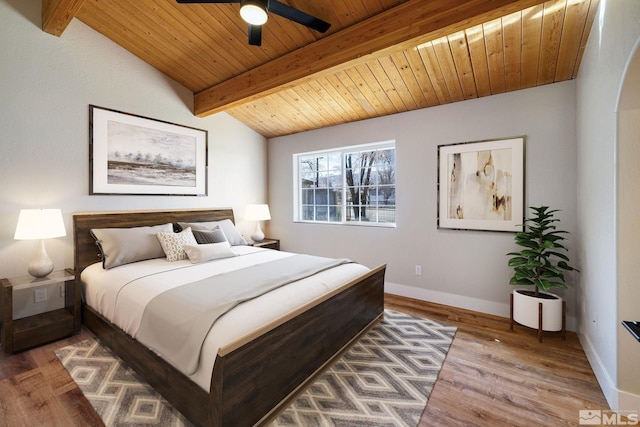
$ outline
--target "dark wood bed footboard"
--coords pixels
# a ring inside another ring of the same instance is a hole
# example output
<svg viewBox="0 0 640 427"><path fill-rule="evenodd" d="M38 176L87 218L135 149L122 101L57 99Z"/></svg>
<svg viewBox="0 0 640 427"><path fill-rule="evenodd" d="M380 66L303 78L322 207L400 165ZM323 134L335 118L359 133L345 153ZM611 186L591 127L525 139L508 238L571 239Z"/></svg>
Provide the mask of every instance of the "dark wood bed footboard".
<svg viewBox="0 0 640 427"><path fill-rule="evenodd" d="M211 389L208 393L158 356L89 307L84 304L81 322L195 425L241 427L263 422L307 382L321 368L383 313L384 295L384 278L386 266L382 265L353 281L328 298L272 325L255 337L234 347L226 347L218 353L211 382ZM89 264L97 261L95 247L89 232L91 228L139 226L181 221L188 222L233 219L232 210L216 210L131 212L74 214L75 269L78 282L82 270Z"/></svg>
<svg viewBox="0 0 640 427"><path fill-rule="evenodd" d="M215 411L212 426L252 426L272 411L292 393L301 388L314 373L364 330L383 313L384 281L385 266L381 266L340 293L312 308L307 310L274 329L258 337L227 355L217 358L213 374L211 399L214 407L221 407Z"/></svg>

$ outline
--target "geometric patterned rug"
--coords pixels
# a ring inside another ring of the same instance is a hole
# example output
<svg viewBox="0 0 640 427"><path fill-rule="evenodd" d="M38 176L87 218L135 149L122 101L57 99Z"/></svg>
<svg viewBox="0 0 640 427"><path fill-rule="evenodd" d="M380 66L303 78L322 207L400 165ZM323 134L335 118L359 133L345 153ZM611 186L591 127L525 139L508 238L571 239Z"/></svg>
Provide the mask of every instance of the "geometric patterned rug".
<svg viewBox="0 0 640 427"><path fill-rule="evenodd" d="M457 327L385 309L384 317L355 342L341 357L317 377L315 381L302 391L288 407L282 411L270 425L274 427L326 426L400 426L416 427L454 336ZM56 354L107 427L150 425L173 426L190 426L189 422L97 340L92 339L57 350Z"/></svg>
<svg viewBox="0 0 640 427"><path fill-rule="evenodd" d="M271 425L276 426L407 426L414 427L418 424L430 393L435 383L455 333L456 327L385 309L384 318L367 331L343 356L330 366L287 407Z"/></svg>
<svg viewBox="0 0 640 427"><path fill-rule="evenodd" d="M65 347L55 351L56 355L107 427L141 426L146 425L181 427L192 425L176 410L132 370L96 339L89 339L79 343Z"/></svg>

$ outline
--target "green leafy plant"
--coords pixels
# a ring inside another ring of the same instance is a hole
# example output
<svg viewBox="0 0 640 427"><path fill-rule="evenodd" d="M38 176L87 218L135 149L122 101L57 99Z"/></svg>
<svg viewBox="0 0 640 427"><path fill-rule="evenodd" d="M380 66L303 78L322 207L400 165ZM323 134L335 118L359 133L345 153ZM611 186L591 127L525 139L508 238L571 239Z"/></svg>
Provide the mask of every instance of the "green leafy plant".
<svg viewBox="0 0 640 427"><path fill-rule="evenodd" d="M562 288L567 288L564 275L564 271L580 271L569 265L569 257L561 251L568 251L561 243L565 239L563 235L569 232L557 230L555 223L559 222L559 218L554 218L554 213L559 210L551 210L548 206L530 207L534 214L531 218L525 219L524 231L515 233L515 243L524 248L517 252L511 252L506 255L513 256L508 260L508 265L514 268L515 274L510 280L510 285L523 286L533 285L535 290L535 297L539 296L539 290L547 291L553 287Z"/></svg>

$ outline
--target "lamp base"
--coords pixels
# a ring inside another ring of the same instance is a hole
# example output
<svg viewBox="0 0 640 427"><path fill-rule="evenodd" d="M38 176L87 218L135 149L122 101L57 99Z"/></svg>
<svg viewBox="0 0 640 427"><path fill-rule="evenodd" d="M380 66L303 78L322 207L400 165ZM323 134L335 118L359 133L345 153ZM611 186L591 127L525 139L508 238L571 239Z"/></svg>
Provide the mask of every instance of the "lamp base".
<svg viewBox="0 0 640 427"><path fill-rule="evenodd" d="M45 277L53 271L54 266L46 251L44 244L44 240L40 239L38 245L35 256L30 263L28 267L28 271L30 275L34 277L39 278Z"/></svg>
<svg viewBox="0 0 640 427"><path fill-rule="evenodd" d="M252 241L256 242L260 242L264 240L265 236L261 229L259 221L256 222L256 227L253 233L250 237L251 237Z"/></svg>

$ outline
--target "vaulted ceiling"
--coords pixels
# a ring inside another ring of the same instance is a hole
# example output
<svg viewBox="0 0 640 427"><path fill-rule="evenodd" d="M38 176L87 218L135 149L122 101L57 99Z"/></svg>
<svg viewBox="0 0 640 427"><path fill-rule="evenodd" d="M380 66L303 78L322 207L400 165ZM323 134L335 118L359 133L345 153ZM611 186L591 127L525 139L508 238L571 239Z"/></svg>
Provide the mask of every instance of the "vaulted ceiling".
<svg viewBox="0 0 640 427"><path fill-rule="evenodd" d="M194 114L203 117L223 110L266 137L280 136L317 128L507 92L575 78L599 0L282 0L280 1L331 23L330 31L319 33L271 13L262 31L262 47L247 44L247 27L240 17L238 4L179 4L174 0L43 0L43 31L60 36L73 18L78 19L194 92Z"/></svg>

